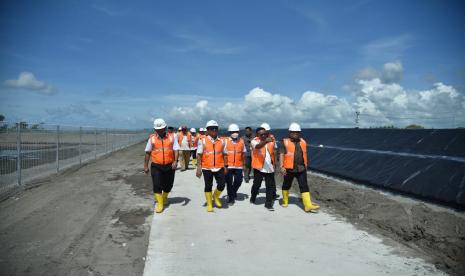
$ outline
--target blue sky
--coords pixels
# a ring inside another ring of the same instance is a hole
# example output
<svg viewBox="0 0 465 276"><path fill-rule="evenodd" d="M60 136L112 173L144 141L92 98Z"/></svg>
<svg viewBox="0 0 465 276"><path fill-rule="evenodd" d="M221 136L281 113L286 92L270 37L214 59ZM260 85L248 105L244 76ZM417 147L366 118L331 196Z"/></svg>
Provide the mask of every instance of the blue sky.
<svg viewBox="0 0 465 276"><path fill-rule="evenodd" d="M453 127L465 124L465 1L164 1L32 1L2 1L0 11L0 113L6 115L6 120L117 127L150 127L152 118L163 117L172 125L185 123L199 128L209 119L216 119L223 125L236 122L242 125L267 121L277 127L285 127L290 121L297 121L308 127L351 127L356 109L362 112L362 124L369 125L420 123L432 127Z"/></svg>

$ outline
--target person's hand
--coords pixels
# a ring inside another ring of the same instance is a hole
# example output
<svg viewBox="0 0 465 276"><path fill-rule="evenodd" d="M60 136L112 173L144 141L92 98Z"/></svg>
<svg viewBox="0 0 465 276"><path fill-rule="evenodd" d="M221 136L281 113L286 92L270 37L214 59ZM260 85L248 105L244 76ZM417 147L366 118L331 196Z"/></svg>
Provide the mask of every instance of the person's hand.
<svg viewBox="0 0 465 276"><path fill-rule="evenodd" d="M283 166L281 169L281 173L284 177L286 174L286 170Z"/></svg>
<svg viewBox="0 0 465 276"><path fill-rule="evenodd" d="M172 166L172 170L176 170L178 162L179 161L175 161L173 162L171 168Z"/></svg>
<svg viewBox="0 0 465 276"><path fill-rule="evenodd" d="M148 166L144 165L144 169L143 170L145 174L148 174L149 173L149 169Z"/></svg>
<svg viewBox="0 0 465 276"><path fill-rule="evenodd" d="M202 174L201 167L198 167L196 172L196 176L199 178L200 178Z"/></svg>
<svg viewBox="0 0 465 276"><path fill-rule="evenodd" d="M273 139L271 137L267 137L265 140L267 143L272 142L273 142Z"/></svg>

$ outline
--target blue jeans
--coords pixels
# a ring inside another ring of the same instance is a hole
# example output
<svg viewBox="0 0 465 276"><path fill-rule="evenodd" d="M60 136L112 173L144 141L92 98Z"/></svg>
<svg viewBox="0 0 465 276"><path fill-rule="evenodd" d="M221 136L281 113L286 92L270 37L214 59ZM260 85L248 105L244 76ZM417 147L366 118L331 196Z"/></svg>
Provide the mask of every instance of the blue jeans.
<svg viewBox="0 0 465 276"><path fill-rule="evenodd" d="M229 198L231 198L235 199L237 196L237 192L242 183L243 177L243 171L244 170L240 169L230 168L232 169L228 169L228 173L226 175L227 193Z"/></svg>

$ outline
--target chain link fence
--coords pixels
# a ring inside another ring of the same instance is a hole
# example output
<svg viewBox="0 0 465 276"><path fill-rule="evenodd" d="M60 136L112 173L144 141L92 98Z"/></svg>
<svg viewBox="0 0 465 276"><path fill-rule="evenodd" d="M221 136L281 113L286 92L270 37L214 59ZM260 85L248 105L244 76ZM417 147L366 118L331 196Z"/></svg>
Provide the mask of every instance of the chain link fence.
<svg viewBox="0 0 465 276"><path fill-rule="evenodd" d="M31 126L23 122L19 123L12 123L0 122L0 196L15 188L19 187L34 179L47 176L75 165L80 165L90 160L94 160L101 156L146 140L149 134L148 130L102 129L102 128L39 124Z"/></svg>

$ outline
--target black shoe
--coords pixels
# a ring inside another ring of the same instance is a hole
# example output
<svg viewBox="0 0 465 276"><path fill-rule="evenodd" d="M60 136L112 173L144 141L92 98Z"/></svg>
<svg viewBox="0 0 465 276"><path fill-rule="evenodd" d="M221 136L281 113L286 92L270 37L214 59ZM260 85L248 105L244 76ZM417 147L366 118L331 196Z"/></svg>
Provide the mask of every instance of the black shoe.
<svg viewBox="0 0 465 276"><path fill-rule="evenodd" d="M244 179L246 183L249 183L250 179L250 177L248 176L244 176Z"/></svg>
<svg viewBox="0 0 465 276"><path fill-rule="evenodd" d="M257 197L252 195L250 198L250 203L251 203L255 204L256 198Z"/></svg>
<svg viewBox="0 0 465 276"><path fill-rule="evenodd" d="M265 208L266 208L270 211L274 211L274 209L272 205L270 204L265 204Z"/></svg>
<svg viewBox="0 0 465 276"><path fill-rule="evenodd" d="M229 197L228 195L228 203L230 204L234 204L234 198L233 197Z"/></svg>

